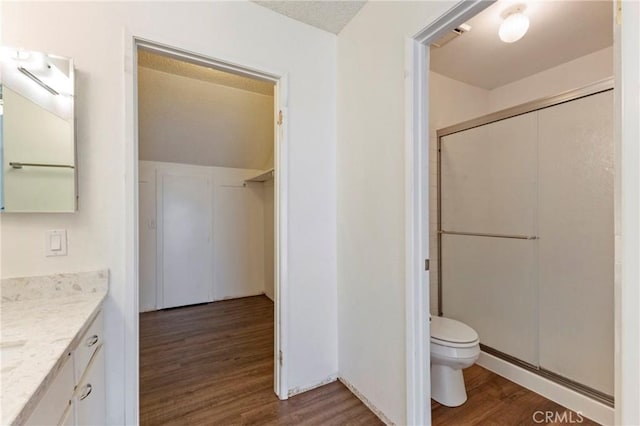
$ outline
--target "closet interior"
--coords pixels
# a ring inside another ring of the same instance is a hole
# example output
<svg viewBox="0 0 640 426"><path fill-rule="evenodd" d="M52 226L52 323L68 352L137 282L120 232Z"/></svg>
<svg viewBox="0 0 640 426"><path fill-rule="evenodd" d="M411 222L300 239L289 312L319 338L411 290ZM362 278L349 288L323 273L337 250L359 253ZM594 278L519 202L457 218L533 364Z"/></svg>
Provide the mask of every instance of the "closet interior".
<svg viewBox="0 0 640 426"><path fill-rule="evenodd" d="M143 312L263 294L274 299L274 84L186 62L141 49L138 54L139 154L139 228L140 235L139 260L139 309Z"/></svg>

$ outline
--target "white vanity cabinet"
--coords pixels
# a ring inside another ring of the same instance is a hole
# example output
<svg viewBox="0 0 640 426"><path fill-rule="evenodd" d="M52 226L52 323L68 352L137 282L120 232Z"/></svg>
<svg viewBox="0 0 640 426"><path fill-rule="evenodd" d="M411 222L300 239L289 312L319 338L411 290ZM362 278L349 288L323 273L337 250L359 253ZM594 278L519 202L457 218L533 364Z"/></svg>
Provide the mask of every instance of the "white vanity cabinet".
<svg viewBox="0 0 640 426"><path fill-rule="evenodd" d="M27 426L59 425L70 426L105 425L104 357L103 352L103 321L102 312L99 312L73 349L67 354L62 367L48 387L44 395L26 422Z"/></svg>
<svg viewBox="0 0 640 426"><path fill-rule="evenodd" d="M80 426L97 425L105 425L105 400L104 377L104 356L102 347L98 347L86 371L82 380L76 387L73 401L76 417L75 424Z"/></svg>
<svg viewBox="0 0 640 426"><path fill-rule="evenodd" d="M59 424L71 407L71 399L73 395L74 385L73 362L71 353L67 353L62 367L52 382L47 388L44 395L28 419L25 425L32 426L38 426L55 424Z"/></svg>

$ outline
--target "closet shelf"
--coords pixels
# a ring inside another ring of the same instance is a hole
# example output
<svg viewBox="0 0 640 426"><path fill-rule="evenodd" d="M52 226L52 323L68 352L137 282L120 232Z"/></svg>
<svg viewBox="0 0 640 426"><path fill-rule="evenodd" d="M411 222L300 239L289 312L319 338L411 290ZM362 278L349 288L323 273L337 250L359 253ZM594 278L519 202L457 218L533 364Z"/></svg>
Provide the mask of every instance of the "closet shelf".
<svg viewBox="0 0 640 426"><path fill-rule="evenodd" d="M245 180L245 182L264 182L269 180L273 178L274 174L274 169L272 168L270 169L265 171L255 176Z"/></svg>

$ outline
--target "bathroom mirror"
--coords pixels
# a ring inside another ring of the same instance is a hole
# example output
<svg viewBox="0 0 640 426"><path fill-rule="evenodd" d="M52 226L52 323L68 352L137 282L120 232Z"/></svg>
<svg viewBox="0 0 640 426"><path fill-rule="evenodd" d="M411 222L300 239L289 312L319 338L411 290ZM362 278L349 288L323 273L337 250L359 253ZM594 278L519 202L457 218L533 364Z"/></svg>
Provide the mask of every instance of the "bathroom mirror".
<svg viewBox="0 0 640 426"><path fill-rule="evenodd" d="M20 50L2 47L0 51L0 203L3 212L74 212L77 206L74 94L74 72L73 61L69 58L38 52Z"/></svg>

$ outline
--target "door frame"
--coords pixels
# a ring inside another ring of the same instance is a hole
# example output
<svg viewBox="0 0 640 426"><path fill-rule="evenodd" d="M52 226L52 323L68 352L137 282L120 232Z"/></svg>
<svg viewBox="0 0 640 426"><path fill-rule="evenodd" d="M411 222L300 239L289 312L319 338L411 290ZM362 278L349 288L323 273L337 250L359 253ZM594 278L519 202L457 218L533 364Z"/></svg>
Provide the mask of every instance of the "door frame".
<svg viewBox="0 0 640 426"><path fill-rule="evenodd" d="M265 69L232 61L221 54L213 57L178 48L133 35L126 28L124 32L125 126L125 188L126 209L124 215L126 233L124 239L125 252L126 308L124 313L126 330L124 345L125 383L125 424L139 424L139 268L138 167L138 125L137 52L139 48L170 56L174 58L244 76L274 83L274 168L275 266L274 373L274 391L281 401L289 397L287 370L288 290L288 131L287 109L288 101L288 73Z"/></svg>
<svg viewBox="0 0 640 426"><path fill-rule="evenodd" d="M616 229L615 326L615 424L640 424L640 367L636 364L640 354L640 173L637 166L640 161L640 120L640 99L636 96L624 96L625 93L638 93L640 89L640 3L632 0L617 0L611 4L614 9L614 71L616 83L614 148L616 152L616 190L619 195L616 201L619 218ZM405 39L405 241L406 365L407 424L431 424L430 395L430 355L429 346L430 326L424 311L429 306L429 277L425 270L425 259L429 258L429 56L429 45L449 31L491 6L496 0L462 0L429 25L413 36Z"/></svg>
<svg viewBox="0 0 640 426"><path fill-rule="evenodd" d="M406 392L407 396L406 411L407 424L420 425L431 424L430 395L430 327L428 314L430 303L429 296L430 280L426 262L429 258L429 216L429 167L430 163L429 138L429 45L449 31L487 8L495 1L470 0L460 2L415 35L405 39L405 226L405 251L406 357Z"/></svg>

